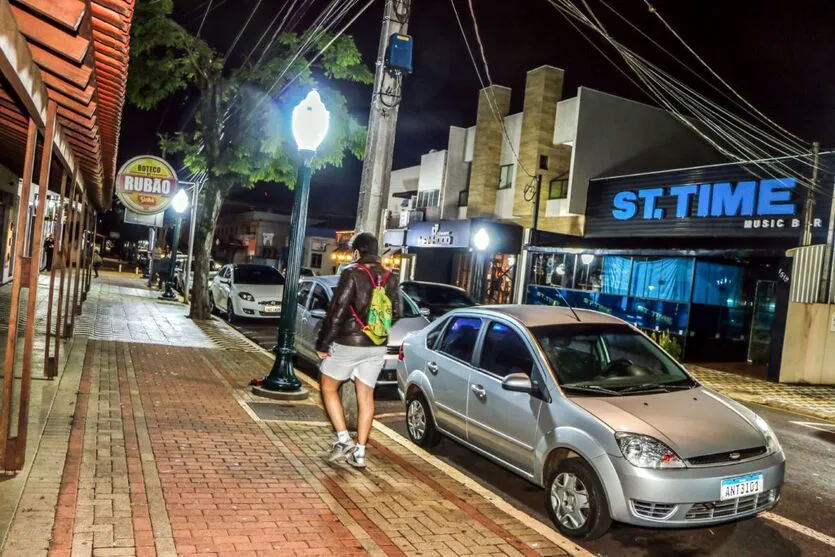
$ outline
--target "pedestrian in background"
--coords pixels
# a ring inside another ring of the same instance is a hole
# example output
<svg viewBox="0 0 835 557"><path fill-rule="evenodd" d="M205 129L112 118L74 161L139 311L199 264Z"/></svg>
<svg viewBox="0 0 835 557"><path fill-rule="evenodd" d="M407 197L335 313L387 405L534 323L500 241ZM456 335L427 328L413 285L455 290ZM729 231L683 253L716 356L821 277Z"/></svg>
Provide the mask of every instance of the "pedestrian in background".
<svg viewBox="0 0 835 557"><path fill-rule="evenodd" d="M50 271L52 267L54 252L54 237L50 234L46 239L44 243L45 257L45 262L46 270Z"/></svg>
<svg viewBox="0 0 835 557"><path fill-rule="evenodd" d="M374 391L379 374L382 370L387 349L387 335L392 325L402 315L402 302L397 278L382 266L379 255L379 245L375 235L361 232L353 238L350 244L354 262L343 270L316 344L316 349L320 359L321 383L323 400L336 435L329 459L332 463L343 457L352 467L363 468L366 464L366 449L374 414ZM340 387L348 380L354 380L358 404L358 431L356 444L351 438L347 429L339 392Z"/></svg>
<svg viewBox="0 0 835 557"><path fill-rule="evenodd" d="M103 260L100 254L98 246L93 251L92 261L95 277L98 278L99 276L99 270L102 268Z"/></svg>

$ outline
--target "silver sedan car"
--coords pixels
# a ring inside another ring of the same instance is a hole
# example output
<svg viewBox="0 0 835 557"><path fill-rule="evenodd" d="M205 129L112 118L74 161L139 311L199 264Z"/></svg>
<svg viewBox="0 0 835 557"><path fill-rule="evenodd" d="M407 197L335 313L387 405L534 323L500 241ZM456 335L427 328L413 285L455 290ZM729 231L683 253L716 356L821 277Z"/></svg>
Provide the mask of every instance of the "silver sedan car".
<svg viewBox="0 0 835 557"><path fill-rule="evenodd" d="M398 391L406 403L408 435L417 445L432 446L442 434L470 448L545 489L547 510L560 532L578 539L592 539L605 533L613 520L648 527L701 526L744 518L776 506L784 479L786 456L768 424L748 408L703 387L641 331L618 319L596 312L541 306L487 306L453 311L420 332L406 336L398 371Z"/></svg>
<svg viewBox="0 0 835 557"><path fill-rule="evenodd" d="M298 298L299 305L296 321L296 339L295 344L298 355L313 363L320 363L314 346L339 280L339 275L328 276L302 277ZM429 323L426 312L422 312L408 296L403 293L403 314L398 322L394 324L389 335L384 367L377 381L378 385L396 385L396 369L402 340L406 334L422 329Z"/></svg>

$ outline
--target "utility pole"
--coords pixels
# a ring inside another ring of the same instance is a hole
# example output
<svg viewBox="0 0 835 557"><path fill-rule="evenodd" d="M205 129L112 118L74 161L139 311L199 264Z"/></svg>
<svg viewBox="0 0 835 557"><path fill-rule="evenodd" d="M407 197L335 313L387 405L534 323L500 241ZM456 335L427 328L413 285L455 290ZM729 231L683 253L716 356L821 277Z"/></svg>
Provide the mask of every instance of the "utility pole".
<svg viewBox="0 0 835 557"><path fill-rule="evenodd" d="M815 198L814 200L815 192L812 188L806 190L806 197L804 211L804 216L802 246L809 246L812 242L812 228ZM814 142L812 153L813 157L812 182L813 188L817 188L818 178L818 173L820 146L820 142Z"/></svg>
<svg viewBox="0 0 835 557"><path fill-rule="evenodd" d="M403 73L386 65L386 55L392 35L399 34L406 35L411 9L411 0L386 0L380 40L368 127L368 133L361 181L355 231L373 232L381 241L386 225L382 217L388 202L392 161L399 105L401 100Z"/></svg>

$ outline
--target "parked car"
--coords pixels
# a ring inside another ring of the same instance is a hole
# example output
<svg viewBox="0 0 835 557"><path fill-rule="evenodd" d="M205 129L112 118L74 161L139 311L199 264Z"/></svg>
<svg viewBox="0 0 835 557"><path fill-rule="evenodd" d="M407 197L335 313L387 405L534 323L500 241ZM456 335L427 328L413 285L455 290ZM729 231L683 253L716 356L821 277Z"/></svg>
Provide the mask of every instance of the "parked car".
<svg viewBox="0 0 835 557"><path fill-rule="evenodd" d="M417 281L404 281L401 286L403 291L407 293L418 306L429 310L430 319L434 320L451 310L473 306L477 304L464 289L451 285L438 283Z"/></svg>
<svg viewBox="0 0 835 557"><path fill-rule="evenodd" d="M296 349L299 356L313 363L319 362L315 349L315 343L334 292L338 284L339 276L304 277L301 282L298 301L299 305L296 324ZM408 333L422 329L430 322L408 296L403 295L403 314L400 320L395 323L389 335L384 368L378 379L378 385L395 385L398 356L403 337Z"/></svg>
<svg viewBox="0 0 835 557"><path fill-rule="evenodd" d="M233 322L241 317L268 319L280 317L282 296L285 280L279 271L271 266L250 264L228 264L221 269L210 284L209 297L212 308L225 313L229 322Z"/></svg>
<svg viewBox="0 0 835 557"><path fill-rule="evenodd" d="M319 276L318 272L310 268L304 267L303 266L300 270L300 276L303 277L312 277Z"/></svg>
<svg viewBox="0 0 835 557"><path fill-rule="evenodd" d="M571 538L592 539L605 533L613 520L646 527L702 526L737 520L775 507L785 474L785 455L768 423L750 409L702 386L686 370L638 329L614 317L595 312L542 306L486 306L453 311L423 330L405 337L398 370L398 391L406 403L408 436L417 444L429 447L442 433L545 489L548 513L560 531Z"/></svg>
<svg viewBox="0 0 835 557"><path fill-rule="evenodd" d="M175 272L175 289L182 294L185 292L184 283L185 280L184 273L187 257L180 257L178 254ZM208 278L209 286L222 267L222 266L214 260L210 260ZM192 269L189 275L189 281L188 288L190 292L193 287L194 274L195 266L195 262L192 260Z"/></svg>

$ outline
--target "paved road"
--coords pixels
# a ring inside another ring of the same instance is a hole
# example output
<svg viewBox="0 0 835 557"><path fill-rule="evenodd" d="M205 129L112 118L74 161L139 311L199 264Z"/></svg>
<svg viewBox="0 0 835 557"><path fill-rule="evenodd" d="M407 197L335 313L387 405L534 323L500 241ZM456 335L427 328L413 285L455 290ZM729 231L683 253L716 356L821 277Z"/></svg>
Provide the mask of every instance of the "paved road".
<svg viewBox="0 0 835 557"><path fill-rule="evenodd" d="M671 530L637 528L625 525L616 525L602 539L581 544L596 555L618 557L661 556L667 557L726 556L788 557L799 556L835 556L835 467L835 424L828 424L786 412L758 406L754 409L773 427L787 454L788 462L787 479L779 506L770 514L718 527ZM518 508L549 524L542 490L452 441L444 440L432 452L437 457L462 471ZM377 413L381 421L405 436L403 406L393 389L377 389ZM271 348L275 343L276 324L246 323L238 325L239 330L266 348ZM316 367L303 365L301 369L312 376L316 375ZM812 530L805 534L795 524Z"/></svg>

